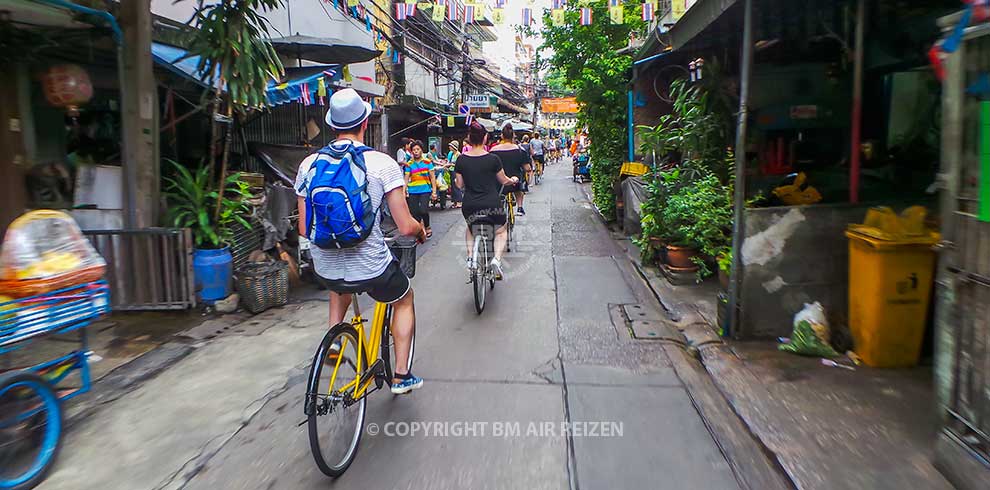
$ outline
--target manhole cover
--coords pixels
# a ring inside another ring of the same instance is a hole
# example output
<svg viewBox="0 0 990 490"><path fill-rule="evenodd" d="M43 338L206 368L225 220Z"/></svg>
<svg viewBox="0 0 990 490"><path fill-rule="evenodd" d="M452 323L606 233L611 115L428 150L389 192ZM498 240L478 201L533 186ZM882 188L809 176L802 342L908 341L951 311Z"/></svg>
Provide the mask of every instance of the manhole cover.
<svg viewBox="0 0 990 490"><path fill-rule="evenodd" d="M630 326L634 338L645 340L667 340L682 341L683 339L680 333L667 322L663 321L649 320L632 320Z"/></svg>
<svg viewBox="0 0 990 490"><path fill-rule="evenodd" d="M623 304L622 308L625 315L630 321L664 321L666 319L661 312L654 308L649 308L639 304Z"/></svg>

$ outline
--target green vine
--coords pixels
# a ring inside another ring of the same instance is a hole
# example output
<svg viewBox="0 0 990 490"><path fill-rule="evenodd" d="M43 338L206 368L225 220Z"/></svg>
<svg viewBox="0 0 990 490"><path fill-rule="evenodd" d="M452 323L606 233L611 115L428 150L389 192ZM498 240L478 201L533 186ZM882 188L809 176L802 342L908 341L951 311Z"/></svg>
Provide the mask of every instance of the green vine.
<svg viewBox="0 0 990 490"><path fill-rule="evenodd" d="M611 219L615 218L615 188L621 167L626 158L627 135L625 110L632 56L616 54L616 50L626 47L632 34L644 31L645 27L640 15L640 5L629 2L624 4L625 23L614 25L609 23L608 2L598 1L580 5L574 1L565 6L564 25L554 26L549 9L545 10L542 34L545 46L553 50L549 60L555 84L574 92L580 107L578 115L579 123L587 128L590 145L592 188L595 204L605 217ZM580 7L593 8L593 18L602 20L590 26L580 26Z"/></svg>

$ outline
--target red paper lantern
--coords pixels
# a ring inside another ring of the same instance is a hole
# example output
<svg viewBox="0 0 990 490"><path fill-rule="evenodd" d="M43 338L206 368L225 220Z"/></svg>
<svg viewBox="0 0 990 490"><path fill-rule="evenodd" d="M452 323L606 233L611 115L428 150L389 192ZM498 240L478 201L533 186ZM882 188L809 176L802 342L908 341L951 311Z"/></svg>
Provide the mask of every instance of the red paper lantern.
<svg viewBox="0 0 990 490"><path fill-rule="evenodd" d="M82 67L72 64L54 65L42 75L42 83L45 97L48 102L54 106L66 109L70 116L77 116L79 112L79 106L89 102L93 95L93 88L88 74Z"/></svg>

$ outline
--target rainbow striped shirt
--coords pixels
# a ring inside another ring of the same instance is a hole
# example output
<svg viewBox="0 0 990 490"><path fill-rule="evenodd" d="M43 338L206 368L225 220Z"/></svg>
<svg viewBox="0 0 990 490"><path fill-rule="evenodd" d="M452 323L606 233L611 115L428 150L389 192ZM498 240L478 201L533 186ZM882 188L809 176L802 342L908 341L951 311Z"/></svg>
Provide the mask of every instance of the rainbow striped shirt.
<svg viewBox="0 0 990 490"><path fill-rule="evenodd" d="M432 193L432 187L430 177L430 173L434 168L431 160L427 159L411 161L405 166L405 173L410 176L409 180L408 189L409 194L425 194Z"/></svg>

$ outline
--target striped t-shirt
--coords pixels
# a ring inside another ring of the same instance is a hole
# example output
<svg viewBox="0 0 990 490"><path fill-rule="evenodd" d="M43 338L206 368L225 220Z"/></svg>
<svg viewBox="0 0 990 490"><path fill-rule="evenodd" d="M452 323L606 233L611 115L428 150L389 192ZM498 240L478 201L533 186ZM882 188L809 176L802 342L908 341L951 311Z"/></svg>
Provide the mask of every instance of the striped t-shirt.
<svg viewBox="0 0 990 490"><path fill-rule="evenodd" d="M405 172L409 177L409 183L407 187L409 194L425 194L432 193L432 186L430 178L430 173L434 168L431 160L425 159L408 162L405 168Z"/></svg>
<svg viewBox="0 0 990 490"><path fill-rule="evenodd" d="M367 239L352 248L342 249L325 249L313 246L311 250L315 272L324 278L331 280L363 281L379 277L386 269L393 258L384 239L380 226L381 212L379 212L373 229ZM374 151L366 151L364 156L368 180L368 192L374 208L379 211L385 203L384 196L389 192L404 185L402 174L398 163L386 154ZM298 171L295 187L299 196L306 199L309 183L313 178L313 164L318 154L314 154L303 160Z"/></svg>

